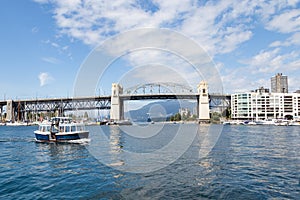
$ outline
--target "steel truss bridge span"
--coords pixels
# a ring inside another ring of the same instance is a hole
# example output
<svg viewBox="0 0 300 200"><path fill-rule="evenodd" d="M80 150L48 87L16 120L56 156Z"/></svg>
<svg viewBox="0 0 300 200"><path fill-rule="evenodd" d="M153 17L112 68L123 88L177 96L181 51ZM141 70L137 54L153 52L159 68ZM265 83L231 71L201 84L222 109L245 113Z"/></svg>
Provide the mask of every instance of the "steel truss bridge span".
<svg viewBox="0 0 300 200"><path fill-rule="evenodd" d="M12 108L13 106L15 112L19 111L20 112L50 112L59 110L62 111L88 110L99 109L110 109L110 105L111 97L109 96L103 96L99 97L86 97L64 98L52 98L46 99L24 100L14 100L13 103ZM7 101L1 101L0 103L1 107L7 105Z"/></svg>

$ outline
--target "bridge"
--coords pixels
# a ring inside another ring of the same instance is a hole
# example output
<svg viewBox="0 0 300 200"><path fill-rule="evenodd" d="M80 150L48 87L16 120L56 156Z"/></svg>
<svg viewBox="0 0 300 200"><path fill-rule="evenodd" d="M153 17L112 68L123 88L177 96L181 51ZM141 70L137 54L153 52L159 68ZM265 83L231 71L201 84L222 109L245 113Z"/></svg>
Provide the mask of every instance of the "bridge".
<svg viewBox="0 0 300 200"><path fill-rule="evenodd" d="M77 97L71 98L58 98L36 99L11 100L1 101L0 102L1 113L6 105L6 114L5 119L6 121L27 120L28 113L39 113L43 112L54 113L60 115L67 111L90 110L110 110L111 120L115 120L115 121L124 119L124 101L137 100L157 100L178 99L197 100L197 111L198 119L204 121L209 120L209 115L210 109L217 108L225 109L225 108L230 107L230 95L216 94L208 94L208 87L206 82L202 82L198 85L197 92L194 92L192 88L182 85L174 83L152 83L139 85L123 90L122 86L118 84L112 84L112 94L104 96Z"/></svg>

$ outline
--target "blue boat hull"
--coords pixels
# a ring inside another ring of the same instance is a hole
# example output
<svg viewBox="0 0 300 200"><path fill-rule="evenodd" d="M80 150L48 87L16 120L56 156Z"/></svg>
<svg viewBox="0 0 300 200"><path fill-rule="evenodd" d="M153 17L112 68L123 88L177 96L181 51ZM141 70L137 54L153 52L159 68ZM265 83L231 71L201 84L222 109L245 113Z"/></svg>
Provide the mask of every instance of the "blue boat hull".
<svg viewBox="0 0 300 200"><path fill-rule="evenodd" d="M89 133L87 131L86 133L76 134L60 135L56 135L56 140L74 140L88 138Z"/></svg>
<svg viewBox="0 0 300 200"><path fill-rule="evenodd" d="M81 139L88 138L89 134L89 132L85 132L83 133L66 134L64 135L56 135L55 138L49 138L49 135L47 135L35 133L36 140L41 141L61 141L76 140Z"/></svg>
<svg viewBox="0 0 300 200"><path fill-rule="evenodd" d="M36 140L42 141L46 141L49 140L49 135L37 134L35 134Z"/></svg>

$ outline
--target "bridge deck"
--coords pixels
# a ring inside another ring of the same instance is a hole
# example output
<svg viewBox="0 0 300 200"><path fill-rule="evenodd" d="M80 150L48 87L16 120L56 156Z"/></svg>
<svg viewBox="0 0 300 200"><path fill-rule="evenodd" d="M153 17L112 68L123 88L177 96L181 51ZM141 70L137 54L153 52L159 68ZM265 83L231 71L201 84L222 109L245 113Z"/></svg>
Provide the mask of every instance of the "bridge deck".
<svg viewBox="0 0 300 200"><path fill-rule="evenodd" d="M143 94L125 95L127 94L120 95L121 99L126 100L136 100L155 99L195 99L199 97L199 94L189 94L191 93L185 94L175 94L169 93L171 94ZM29 99L13 100L14 102L27 103L34 103L38 102L42 103L47 102L63 102L78 101L99 100L111 100L111 96L109 95L105 95L107 96L100 96L80 97L76 97L70 98L72 97L64 98L51 98L33 99ZM209 94L209 98L222 99L230 99L231 97L230 95L226 94ZM7 104L7 100L0 100L0 106L3 106Z"/></svg>
<svg viewBox="0 0 300 200"><path fill-rule="evenodd" d="M67 110L102 109L110 109L111 95L105 96L95 96L85 97L63 98L55 98L31 99L17 100L13 100L15 109L17 106L19 110L25 111L48 111L60 109ZM156 100L177 99L185 99L196 100L199 98L199 94L193 94L189 93L185 94L177 94L172 93L168 94L136 94L132 95L124 94L120 95L121 100ZM216 102L220 100L224 100L230 102L231 95L215 94L209 94L209 98L212 102ZM7 101L3 100L0 102L0 106L2 107L7 105Z"/></svg>

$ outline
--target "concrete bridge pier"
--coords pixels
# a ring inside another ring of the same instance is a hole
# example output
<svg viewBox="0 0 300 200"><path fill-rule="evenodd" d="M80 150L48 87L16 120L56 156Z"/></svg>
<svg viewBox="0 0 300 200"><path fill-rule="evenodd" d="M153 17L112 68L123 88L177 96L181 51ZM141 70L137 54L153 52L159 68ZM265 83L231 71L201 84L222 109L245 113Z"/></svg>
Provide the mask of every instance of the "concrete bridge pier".
<svg viewBox="0 0 300 200"><path fill-rule="evenodd" d="M209 123L210 121L210 112L209 105L208 90L208 86L207 82L203 81L201 81L197 88L198 94L199 94L199 98L197 102L198 102L198 115L199 123Z"/></svg>
<svg viewBox="0 0 300 200"><path fill-rule="evenodd" d="M14 122L14 112L15 112L14 108L14 104L13 100L7 100L6 111L7 115L6 113L6 121L9 121Z"/></svg>
<svg viewBox="0 0 300 200"><path fill-rule="evenodd" d="M124 103L122 99L120 97L121 94L123 94L123 87L120 85L116 83L113 83L112 86L111 103L110 118L113 122L114 121L124 120Z"/></svg>
<svg viewBox="0 0 300 200"><path fill-rule="evenodd" d="M6 116L5 121L9 122L22 121L27 120L27 113L24 109L25 105L25 103L19 102L18 103L12 100L7 100L6 103Z"/></svg>
<svg viewBox="0 0 300 200"><path fill-rule="evenodd" d="M3 119L4 114L3 107L1 104L0 108L1 110L0 114L1 112L0 123L4 121L6 119Z"/></svg>

